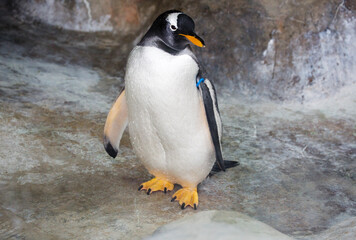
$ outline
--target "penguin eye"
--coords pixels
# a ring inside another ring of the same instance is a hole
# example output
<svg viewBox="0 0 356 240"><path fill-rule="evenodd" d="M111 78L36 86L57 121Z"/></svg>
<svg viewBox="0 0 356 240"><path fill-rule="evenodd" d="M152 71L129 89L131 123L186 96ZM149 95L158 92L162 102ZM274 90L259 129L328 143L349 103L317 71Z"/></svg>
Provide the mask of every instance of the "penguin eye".
<svg viewBox="0 0 356 240"><path fill-rule="evenodd" d="M177 27L173 25L170 25L170 29L173 31L176 31L177 29Z"/></svg>

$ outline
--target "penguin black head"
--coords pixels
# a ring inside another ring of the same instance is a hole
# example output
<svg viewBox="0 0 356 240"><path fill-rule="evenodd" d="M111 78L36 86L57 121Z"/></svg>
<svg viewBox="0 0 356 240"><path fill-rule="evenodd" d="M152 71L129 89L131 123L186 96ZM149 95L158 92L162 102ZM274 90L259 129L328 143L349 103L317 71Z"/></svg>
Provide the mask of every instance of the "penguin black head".
<svg viewBox="0 0 356 240"><path fill-rule="evenodd" d="M145 46L155 46L161 48L161 49L170 53L176 53L180 51L185 49L190 43L192 43L200 47L205 47L204 42L194 31L195 25L193 20L187 15L180 11L175 10L171 10L163 13L154 21L151 27L138 45Z"/></svg>

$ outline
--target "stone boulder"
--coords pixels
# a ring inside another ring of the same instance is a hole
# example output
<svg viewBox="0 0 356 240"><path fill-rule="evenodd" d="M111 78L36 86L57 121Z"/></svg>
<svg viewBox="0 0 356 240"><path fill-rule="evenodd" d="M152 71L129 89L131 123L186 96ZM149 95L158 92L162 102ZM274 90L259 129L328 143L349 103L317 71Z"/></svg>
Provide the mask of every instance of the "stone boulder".
<svg viewBox="0 0 356 240"><path fill-rule="evenodd" d="M230 211L222 211L212 210L210 211L205 211L185 217L158 228L150 237L146 238L146 240L161 240L168 239L173 240L177 239L211 240L221 239L228 240L262 240L288 240L292 238L263 223L238 212Z"/></svg>

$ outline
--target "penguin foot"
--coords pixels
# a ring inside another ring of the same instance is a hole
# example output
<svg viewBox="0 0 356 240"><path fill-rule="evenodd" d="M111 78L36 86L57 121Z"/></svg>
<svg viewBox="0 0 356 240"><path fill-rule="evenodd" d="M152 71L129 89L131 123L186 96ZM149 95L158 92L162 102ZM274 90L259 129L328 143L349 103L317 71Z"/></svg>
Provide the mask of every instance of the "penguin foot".
<svg viewBox="0 0 356 240"><path fill-rule="evenodd" d="M190 206L196 210L198 205L198 197L197 188L189 188L183 187L183 188L177 191L172 197L172 202L176 200L179 201L179 204L183 210L186 206Z"/></svg>
<svg viewBox="0 0 356 240"><path fill-rule="evenodd" d="M164 191L165 194L168 190L169 191L173 190L174 186L174 184L168 181L161 179L155 178L151 179L151 180L141 184L141 185L138 190L147 190L147 195L151 195L149 194L156 191Z"/></svg>

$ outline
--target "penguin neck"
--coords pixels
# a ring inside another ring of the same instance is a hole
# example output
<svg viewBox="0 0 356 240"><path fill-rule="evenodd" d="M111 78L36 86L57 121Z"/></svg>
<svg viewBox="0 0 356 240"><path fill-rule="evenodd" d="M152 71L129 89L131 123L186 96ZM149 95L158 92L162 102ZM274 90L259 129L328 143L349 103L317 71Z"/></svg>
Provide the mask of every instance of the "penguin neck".
<svg viewBox="0 0 356 240"><path fill-rule="evenodd" d="M159 40L155 42L156 47L157 47L166 52L172 55L179 55L184 49L183 50L179 50L172 48L169 46L163 41L159 39Z"/></svg>
<svg viewBox="0 0 356 240"><path fill-rule="evenodd" d="M178 55L185 51L188 47L189 49L189 45L186 45L184 48L180 49L173 48L165 43L165 41L161 39L162 38L156 36L152 36L146 35L138 44L138 46L151 46L156 47L172 55Z"/></svg>

